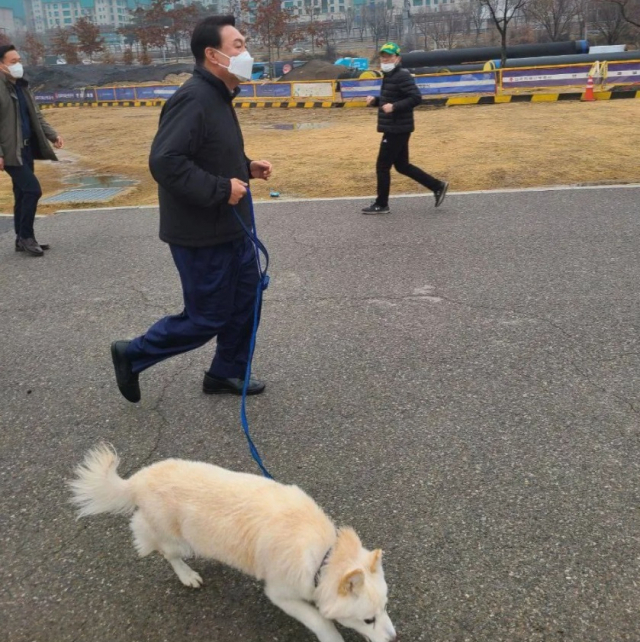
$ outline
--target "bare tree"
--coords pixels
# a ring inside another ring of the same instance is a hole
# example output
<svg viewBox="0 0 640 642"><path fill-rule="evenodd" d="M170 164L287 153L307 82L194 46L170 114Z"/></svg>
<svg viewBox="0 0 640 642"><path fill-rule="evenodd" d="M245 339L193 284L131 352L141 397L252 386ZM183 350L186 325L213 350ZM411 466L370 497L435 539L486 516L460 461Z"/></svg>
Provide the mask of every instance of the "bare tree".
<svg viewBox="0 0 640 642"><path fill-rule="evenodd" d="M355 9L352 5L346 8L344 15L344 27L347 38L350 38L350 35L353 28L355 17Z"/></svg>
<svg viewBox="0 0 640 642"><path fill-rule="evenodd" d="M99 27L86 18L82 16L70 30L76 37L78 41L78 49L88 56L91 61L94 54L104 51L104 40L100 35L100 31Z"/></svg>
<svg viewBox="0 0 640 642"><path fill-rule="evenodd" d="M390 27L393 23L394 9L393 4L379 1L373 4L363 6L364 15L366 24L369 28L375 47L376 52L380 43L388 40Z"/></svg>
<svg viewBox="0 0 640 642"><path fill-rule="evenodd" d="M569 39L572 23L575 19L577 12L575 0L529 0L525 10L526 16L534 22L543 27L550 42L556 42Z"/></svg>
<svg viewBox="0 0 640 642"><path fill-rule="evenodd" d="M412 22L416 32L424 39L424 49L428 50L428 39L432 30L432 13L424 8L412 14Z"/></svg>
<svg viewBox="0 0 640 642"><path fill-rule="evenodd" d="M280 0L265 0L259 4L248 0L242 0L241 6L244 14L250 16L250 21L247 25L251 33L257 37L267 49L269 63L272 63L272 50L276 50L276 61L280 56L280 50L291 42L291 26L296 20L291 9L282 7Z"/></svg>
<svg viewBox="0 0 640 642"><path fill-rule="evenodd" d="M576 12L575 16L577 21L577 25L579 37L587 37L588 24L593 12L593 0L574 0L575 12Z"/></svg>
<svg viewBox="0 0 640 642"><path fill-rule="evenodd" d="M463 26L464 22L462 14L456 11L445 11L432 14L434 18L432 25L433 25L432 35L436 48L441 48L452 49L455 45L459 36L463 31Z"/></svg>
<svg viewBox="0 0 640 642"><path fill-rule="evenodd" d="M479 44L480 36L485 27L486 18L485 17L485 11L481 3L477 0L465 0L460 6L460 11L464 17L466 29L469 33L472 29L475 33L475 44Z"/></svg>
<svg viewBox="0 0 640 642"><path fill-rule="evenodd" d="M594 27L599 32L606 44L611 45L619 43L629 32L629 24L623 16L618 5L608 1L597 0L593 6L593 12L589 21L590 25Z"/></svg>
<svg viewBox="0 0 640 642"><path fill-rule="evenodd" d="M23 47L28 57L28 63L32 66L37 66L44 60L45 52L45 47L44 45L37 35L30 32L27 32L25 43Z"/></svg>
<svg viewBox="0 0 640 642"><path fill-rule="evenodd" d="M500 36L501 44L501 66L504 67L506 63L506 56L507 40L509 25L515 17L524 12L529 0L478 0L487 10L491 19L495 25Z"/></svg>
<svg viewBox="0 0 640 642"><path fill-rule="evenodd" d="M623 19L628 23L636 28L640 29L640 0L607 0L607 3L612 4L617 6Z"/></svg>

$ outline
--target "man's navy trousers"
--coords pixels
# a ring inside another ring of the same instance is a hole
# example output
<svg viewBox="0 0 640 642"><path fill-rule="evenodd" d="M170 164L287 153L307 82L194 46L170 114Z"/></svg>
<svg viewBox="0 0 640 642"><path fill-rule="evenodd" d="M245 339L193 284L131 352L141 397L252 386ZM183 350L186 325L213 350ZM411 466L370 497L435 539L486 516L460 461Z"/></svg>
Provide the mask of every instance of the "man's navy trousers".
<svg viewBox="0 0 640 642"><path fill-rule="evenodd" d="M181 279L185 307L181 314L166 317L153 324L145 334L133 340L127 348L127 356L131 359L133 372L138 373L169 357L198 348L217 336L217 347L209 372L213 376L224 378L243 378L248 361L259 275L255 248L247 237L242 239L209 247L186 247L170 244L170 249Z"/></svg>

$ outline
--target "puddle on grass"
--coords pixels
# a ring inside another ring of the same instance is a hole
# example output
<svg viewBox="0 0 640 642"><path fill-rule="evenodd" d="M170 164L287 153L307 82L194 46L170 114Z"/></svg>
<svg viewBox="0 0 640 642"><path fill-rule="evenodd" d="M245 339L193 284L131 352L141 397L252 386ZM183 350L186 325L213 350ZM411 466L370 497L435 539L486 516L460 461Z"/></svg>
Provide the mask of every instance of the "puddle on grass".
<svg viewBox="0 0 640 642"><path fill-rule="evenodd" d="M121 188L128 187L136 184L135 180L128 179L124 177L115 175L96 175L92 176L70 176L64 179L63 182L68 185L72 185L87 189L96 188L116 187Z"/></svg>
<svg viewBox="0 0 640 642"><path fill-rule="evenodd" d="M290 130L295 130L318 129L325 128L329 126L329 122L321 122L317 123L313 122L307 123L275 123L262 125L261 129Z"/></svg>
<svg viewBox="0 0 640 642"><path fill-rule="evenodd" d="M72 186L72 188L40 201L44 204L77 203L106 202L121 194L126 188L137 184L137 181L117 175L91 175L87 176L71 175L63 179L63 184Z"/></svg>

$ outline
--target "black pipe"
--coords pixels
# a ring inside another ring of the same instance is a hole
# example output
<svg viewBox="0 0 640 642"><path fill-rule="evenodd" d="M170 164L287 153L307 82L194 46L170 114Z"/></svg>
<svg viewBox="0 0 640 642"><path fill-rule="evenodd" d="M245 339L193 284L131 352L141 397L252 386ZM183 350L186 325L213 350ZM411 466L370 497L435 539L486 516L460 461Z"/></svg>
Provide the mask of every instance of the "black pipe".
<svg viewBox="0 0 640 642"><path fill-rule="evenodd" d="M445 67L441 66L437 67L425 67L413 68L409 71L415 75L436 74L443 74L457 72L476 72L484 69L484 64L467 64L465 65L450 65Z"/></svg>
<svg viewBox="0 0 640 642"><path fill-rule="evenodd" d="M483 62L494 59L500 59L502 54L500 47L480 47L437 51L408 53L402 55L401 65L407 68L430 67L442 67L464 63ZM507 47L507 58L528 58L538 56L554 56L583 54L588 52L588 42L583 40L554 43L516 45Z"/></svg>
<svg viewBox="0 0 640 642"><path fill-rule="evenodd" d="M536 67L556 65L563 65L581 63L590 63L598 61L604 62L605 61L609 62L631 60L640 60L640 51L629 51L626 52L577 55L555 56L517 59L507 59L506 64L506 68ZM498 68L500 65L500 60L493 60Z"/></svg>

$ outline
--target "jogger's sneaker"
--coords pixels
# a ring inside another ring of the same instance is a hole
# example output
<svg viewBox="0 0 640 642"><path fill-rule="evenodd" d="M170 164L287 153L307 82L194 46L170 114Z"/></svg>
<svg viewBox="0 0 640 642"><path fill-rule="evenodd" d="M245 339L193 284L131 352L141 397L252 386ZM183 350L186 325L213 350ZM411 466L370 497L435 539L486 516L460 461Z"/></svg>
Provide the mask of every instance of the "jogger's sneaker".
<svg viewBox="0 0 640 642"><path fill-rule="evenodd" d="M443 181L440 188L434 192L435 200L436 200L435 207L439 207L443 202L446 196L449 186L449 182Z"/></svg>
<svg viewBox="0 0 640 642"><path fill-rule="evenodd" d="M383 214L390 213L390 210L388 206L382 206L374 202L369 206L362 209L362 214Z"/></svg>

